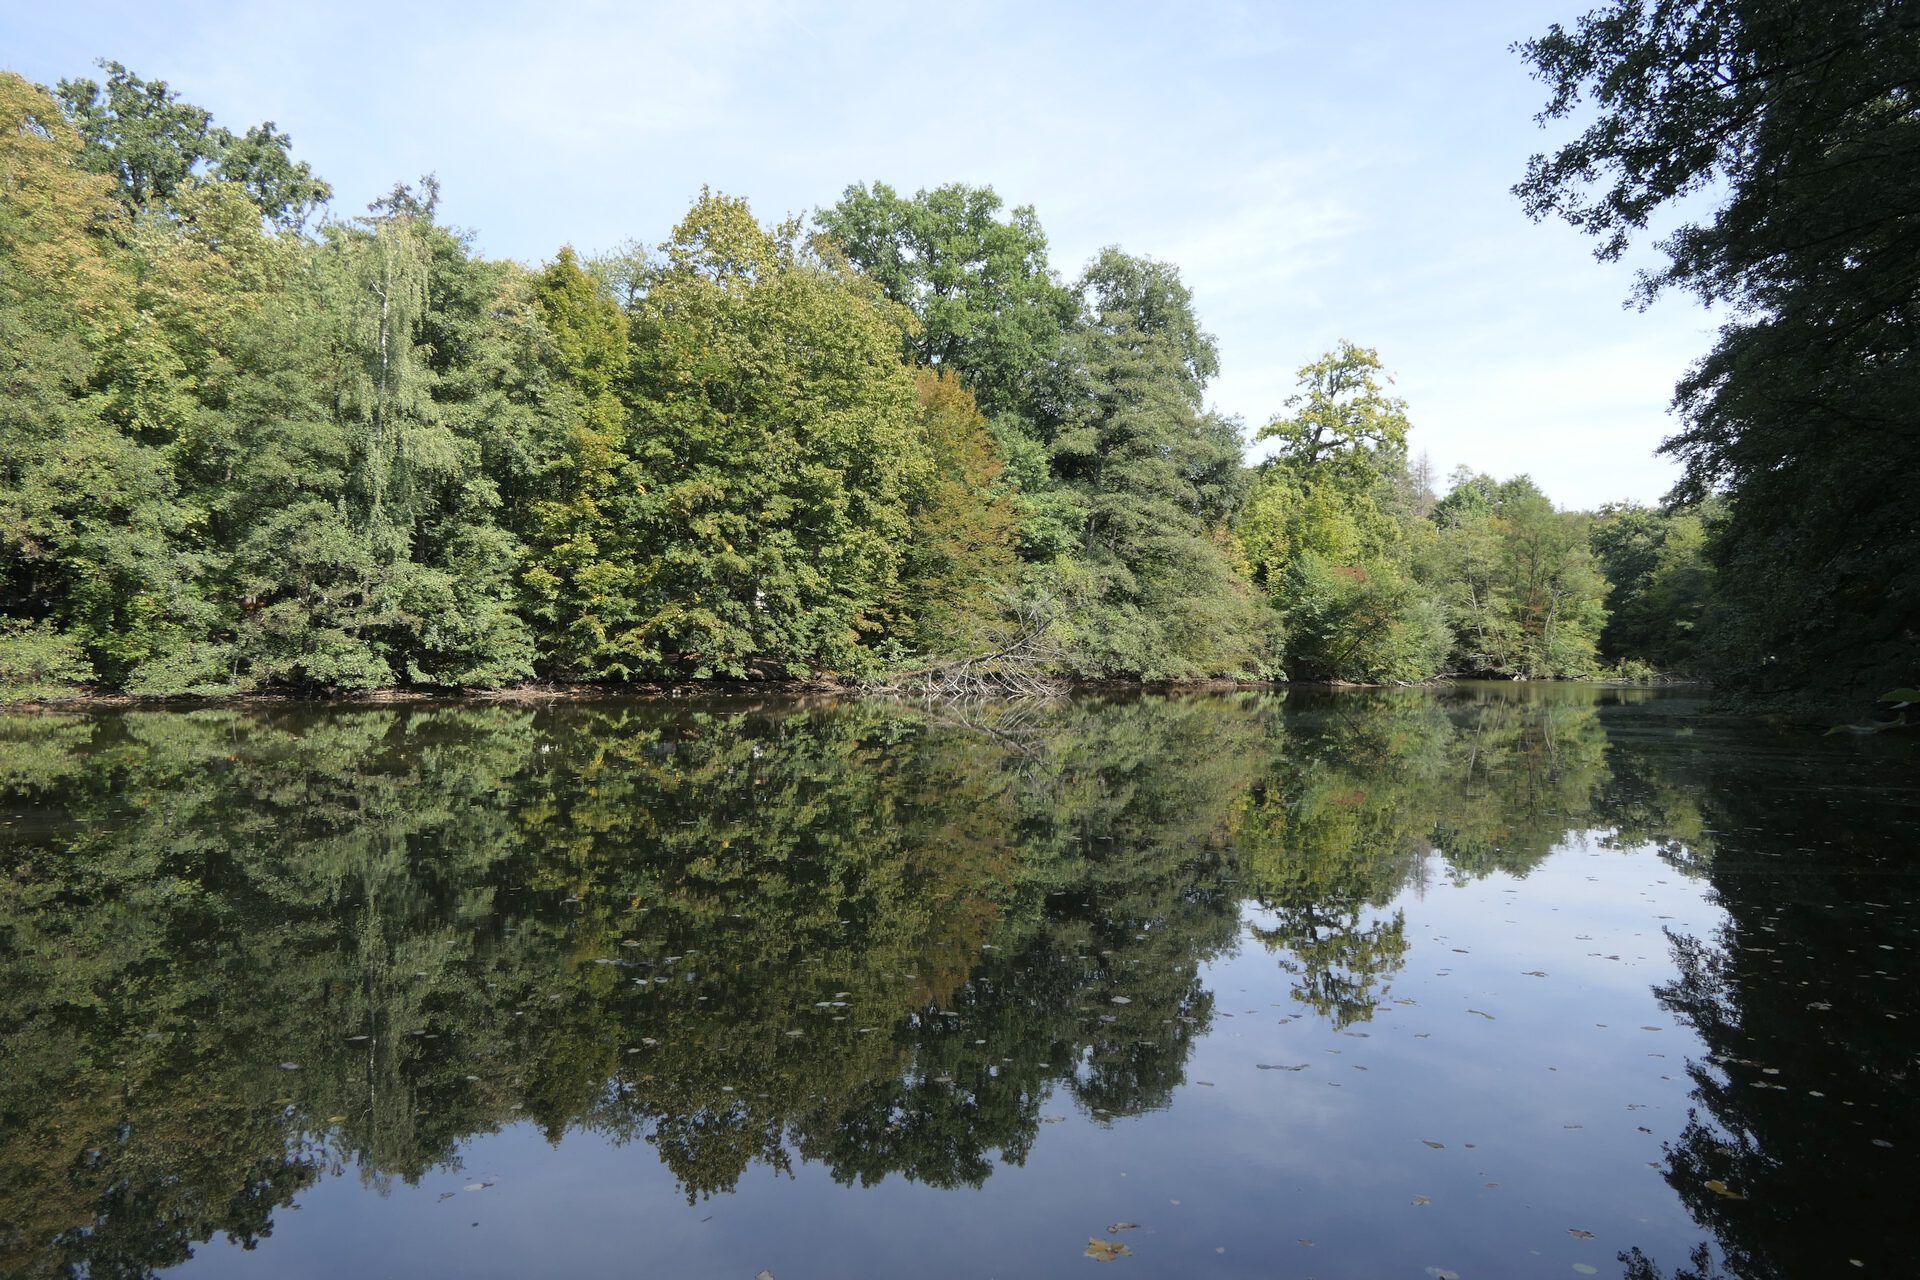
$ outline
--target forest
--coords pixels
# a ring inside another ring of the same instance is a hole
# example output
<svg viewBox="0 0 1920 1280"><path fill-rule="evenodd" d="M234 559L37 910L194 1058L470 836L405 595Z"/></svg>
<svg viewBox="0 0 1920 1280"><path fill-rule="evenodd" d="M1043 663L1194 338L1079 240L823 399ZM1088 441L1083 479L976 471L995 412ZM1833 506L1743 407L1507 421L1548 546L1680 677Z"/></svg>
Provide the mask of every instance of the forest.
<svg viewBox="0 0 1920 1280"><path fill-rule="evenodd" d="M1554 94L1542 119L1567 115L1592 84L1603 120L1529 171L1515 191L1534 217L1566 216L1617 257L1654 211L1711 175L1733 194L1717 218L1662 242L1674 265L1642 286L1684 288L1742 308L1678 392L1685 481L1661 504L1562 510L1526 476L1432 475L1382 355L1354 341L1303 359L1294 394L1255 427L1208 406L1220 356L1175 265L1109 247L1072 277L1051 261L1038 213L962 183L906 195L879 181L850 184L835 205L770 226L741 198L705 190L657 246L589 257L563 246L541 265L487 258L440 216L438 181L427 175L348 217L271 121L236 134L166 86L113 63L49 89L0 71L0 699L18 702L105 690L152 697L692 680L887 681L958 659L1013 652L1064 680L1177 681L1213 678L1413 683L1447 675L1516 678L1703 676L1745 693L1856 692L1909 679L1920 610L1911 501L1917 213L1911 174L1879 160L1920 127L1885 87L1903 64L1880 54L1911 29L1836 5L1830 31L1764 29L1733 6L1718 52L1752 74L1702 83L1688 76L1665 10L1596 16L1520 48ZM1798 94L1797 50L1827 41L1820 102ZM1843 207L1876 210L1806 249L1804 231ZM1718 152L1687 143L1707 116L1723 121ZM1849 147L1875 163L1828 161Z"/></svg>

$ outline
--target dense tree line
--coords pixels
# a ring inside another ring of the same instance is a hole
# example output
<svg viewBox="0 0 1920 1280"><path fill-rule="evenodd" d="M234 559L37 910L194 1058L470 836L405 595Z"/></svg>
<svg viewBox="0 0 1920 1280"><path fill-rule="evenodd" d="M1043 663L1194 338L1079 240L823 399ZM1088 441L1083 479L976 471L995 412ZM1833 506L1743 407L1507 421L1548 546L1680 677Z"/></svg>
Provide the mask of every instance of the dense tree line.
<svg viewBox="0 0 1920 1280"><path fill-rule="evenodd" d="M705 192L659 247L587 261L565 248L539 268L485 258L440 218L437 183L398 186L357 218L323 215L331 192L270 122L235 135L166 88L107 62L105 81L65 80L52 92L0 76L0 332L7 355L0 425L0 689L17 700L91 686L154 695L700 678L871 677L996 648L1037 620L1046 662L1069 677L1139 680L1234 677L1406 682L1448 673L1530 678L1588 675L1627 658L1685 667L1697 654L1707 517L1609 509L1596 518L1559 510L1529 482L1461 474L1443 499L1408 451L1409 418L1375 353L1347 342L1306 367L1283 413L1251 434L1207 405L1219 355L1175 266L1108 248L1071 281L1055 270L1035 211L960 184L905 196L882 184L856 185L810 220L764 226L741 199Z"/></svg>

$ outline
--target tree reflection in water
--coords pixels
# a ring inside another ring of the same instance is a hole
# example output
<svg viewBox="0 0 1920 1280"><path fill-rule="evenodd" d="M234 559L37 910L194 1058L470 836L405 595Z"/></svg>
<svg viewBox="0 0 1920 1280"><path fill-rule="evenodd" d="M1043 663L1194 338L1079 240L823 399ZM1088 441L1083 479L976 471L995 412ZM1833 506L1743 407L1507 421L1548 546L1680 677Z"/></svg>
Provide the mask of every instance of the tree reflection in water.
<svg viewBox="0 0 1920 1280"><path fill-rule="evenodd" d="M1425 875L1525 874L1573 831L1596 829L1715 877L1734 920L1725 939L1676 939L1683 977L1660 995L1703 1031L1716 1059L1693 1067L1705 1112L1674 1142L1670 1179L1742 1275L1786 1275L1753 1211L1704 1187L1762 1187L1793 1163L1817 1170L1828 1134L1804 1093L1747 1087L1759 1019L1787 1020L1809 1054L1844 1058L1857 1104L1891 1105L1908 1061L1855 1028L1892 1012L1905 983L1849 983L1833 939L1819 986L1784 991L1748 938L1787 919L1808 881L1721 874L1729 830L1798 831L1743 776L1720 777L1681 746L1656 752L1611 739L1605 710L1626 692L1473 688L1309 696L1126 697L942 713L878 701L777 707L721 702L133 711L0 721L6 879L0 902L0 1272L24 1276L151 1274L218 1232L251 1243L301 1189L350 1166L369 1183L412 1182L455 1159L462 1140L519 1123L651 1144L690 1200L729 1190L750 1166L816 1162L850 1185L900 1176L938 1187L970 1187L1029 1155L1049 1100L1107 1119L1167 1106L1215 1012L1204 966L1238 946L1242 919L1291 977L1296 998L1339 1029L1374 1015L1409 949L1397 895Z"/></svg>

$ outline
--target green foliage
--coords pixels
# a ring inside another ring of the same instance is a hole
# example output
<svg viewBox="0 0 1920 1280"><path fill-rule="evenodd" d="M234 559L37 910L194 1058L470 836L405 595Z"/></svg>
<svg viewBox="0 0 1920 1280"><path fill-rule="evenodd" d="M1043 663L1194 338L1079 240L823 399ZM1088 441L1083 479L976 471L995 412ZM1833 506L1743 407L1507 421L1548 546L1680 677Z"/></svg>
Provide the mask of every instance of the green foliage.
<svg viewBox="0 0 1920 1280"><path fill-rule="evenodd" d="M43 700L71 694L95 675L76 638L60 632L48 619L35 624L19 621L0 622L0 702Z"/></svg>
<svg viewBox="0 0 1920 1280"><path fill-rule="evenodd" d="M541 383L527 398L542 409L540 424L524 446L526 456L506 459L525 479L527 557L524 572L532 613L540 622L543 665L562 675L606 675L622 669L618 656L609 654L610 639L635 622L631 534L622 520L622 503L643 486L629 449L629 413L621 394L631 366L628 319L614 298L581 267L573 251L566 247L532 284L533 308L550 338L529 340Z"/></svg>
<svg viewBox="0 0 1920 1280"><path fill-rule="evenodd" d="M438 217L439 183L399 184L361 217L305 226L328 192L269 123L236 136L168 88L108 62L104 82L64 81L58 100L14 75L0 80L0 335L10 356L0 414L0 614L23 663L145 696L495 686L528 679L862 677L913 660L978 655L1025 631L1065 676L1147 680L1273 676L1405 683L1454 669L1509 675L1585 674L1598 601L1566 545L1578 520L1470 485L1438 504L1407 460L1408 417L1374 352L1347 342L1305 367L1284 414L1259 432L1279 453L1248 469L1239 424L1206 405L1219 354L1174 266L1106 249L1070 289L1054 273L1035 212L958 183L904 197L882 184L851 186L808 238L797 223L764 228L741 201L703 195L660 251L585 264L568 248L540 270L485 259ZM1684 533L1642 584L1621 643L1661 656L1697 651L1737 609L1706 589L1700 538Z"/></svg>
<svg viewBox="0 0 1920 1280"><path fill-rule="evenodd" d="M257 124L239 136L213 124L209 112L180 100L163 81L145 81L118 63L102 59L97 65L107 74L104 86L90 79L62 80L57 91L85 145L79 161L86 170L111 176L123 204L136 213L169 203L194 175L212 175L243 190L262 215L281 227L296 228L331 197L331 187L289 156L290 139L270 122Z"/></svg>
<svg viewBox="0 0 1920 1280"><path fill-rule="evenodd" d="M1441 609L1410 567L1421 531L1411 513L1396 518L1397 496L1410 485L1406 465L1407 406L1384 393L1384 370L1375 352L1343 341L1337 349L1298 370L1299 391L1287 401L1294 414L1260 429L1257 439L1279 439L1279 453L1261 466L1238 527L1254 581L1265 588L1285 619L1288 673L1298 679L1404 683L1427 680L1443 670L1451 639Z"/></svg>
<svg viewBox="0 0 1920 1280"><path fill-rule="evenodd" d="M1414 683L1428 679L1444 668L1452 638L1440 605L1392 559L1335 564L1311 550L1294 561L1287 582L1288 670L1317 679L1379 683Z"/></svg>
<svg viewBox="0 0 1920 1280"><path fill-rule="evenodd" d="M1014 416L1031 424L1047 417L1047 376L1076 313L1073 296L1057 279L1048 263L1046 237L1031 206L1014 207L1002 220L1003 201L990 188L951 184L905 198L884 183L850 185L837 205L817 212L816 221L849 260L913 315L916 324L904 326L903 351L909 362L951 369L959 375L988 417Z"/></svg>
<svg viewBox="0 0 1920 1280"><path fill-rule="evenodd" d="M925 484L911 504L912 541L901 571L902 611L914 616L908 644L918 653L937 655L963 654L982 650L1017 578L1018 515L1002 487L1005 467L983 415L956 376L943 370L921 370L917 379L923 431L930 463Z"/></svg>
<svg viewBox="0 0 1920 1280"><path fill-rule="evenodd" d="M1053 474L1086 514L1073 561L1059 560L1037 579L1068 604L1071 632L1063 639L1076 664L1091 675L1154 678L1257 674L1270 667L1272 623L1247 588L1224 530L1240 501L1239 446L1236 426L1203 411L1203 389L1218 367L1214 340L1199 327L1189 292L1172 266L1107 249L1079 282L1086 318L1073 339L1073 364L1079 379L1052 444Z"/></svg>
<svg viewBox="0 0 1920 1280"><path fill-rule="evenodd" d="M1906 482L1920 464L1920 439L1911 428L1920 387L1912 314L1920 293L1920 195L1909 160L1917 130L1910 91L1919 63L1911 14L1903 7L1858 0L1812 6L1769 0L1730 0L1714 5L1615 3L1519 47L1551 91L1542 121L1569 118L1589 100L1597 107L1584 131L1550 155L1536 156L1517 192L1535 217L1557 215L1600 238L1599 256L1616 259L1658 213L1709 187L1722 196L1660 241L1667 263L1642 277L1641 297L1675 286L1733 309L1715 347L1677 388L1685 428L1662 447L1687 467L1679 496L1691 502L1724 492L1731 506L1708 555L1717 572L1709 661L1715 673L1748 692L1867 692L1900 677L1920 636L1920 532Z"/></svg>
<svg viewBox="0 0 1920 1280"><path fill-rule="evenodd" d="M873 665L872 645L899 621L889 613L911 531L911 496L925 485L930 464L912 371L898 361L896 309L862 278L801 242L797 226L761 228L743 201L706 194L643 271L644 289L633 308L635 395L647 430L631 445L651 484L634 508L638 537L639 620L611 642L635 670L738 676L767 672L800 676L821 669L858 674Z"/></svg>
<svg viewBox="0 0 1920 1280"><path fill-rule="evenodd" d="M1710 524L1720 517L1720 503L1662 511L1626 504L1604 506L1594 520L1591 536L1593 550L1610 585L1610 617L1601 639L1602 654L1615 659L1628 654L1665 669L1682 670L1693 668L1713 641L1701 632L1715 601L1716 575L1708 557Z"/></svg>
<svg viewBox="0 0 1920 1280"><path fill-rule="evenodd" d="M1453 667L1462 673L1535 679L1591 676L1598 668L1598 640L1606 620L1607 583L1590 548L1590 516L1557 510L1525 475L1503 482L1461 470L1432 515L1438 531L1424 571L1439 587L1456 639Z"/></svg>
<svg viewBox="0 0 1920 1280"><path fill-rule="evenodd" d="M1279 456L1308 472L1329 463L1385 471L1405 459L1408 425L1406 402L1387 394L1383 384L1389 382L1376 351L1342 340L1337 348L1297 372L1300 390L1286 400L1292 416L1275 419L1256 434L1255 440L1278 439Z"/></svg>

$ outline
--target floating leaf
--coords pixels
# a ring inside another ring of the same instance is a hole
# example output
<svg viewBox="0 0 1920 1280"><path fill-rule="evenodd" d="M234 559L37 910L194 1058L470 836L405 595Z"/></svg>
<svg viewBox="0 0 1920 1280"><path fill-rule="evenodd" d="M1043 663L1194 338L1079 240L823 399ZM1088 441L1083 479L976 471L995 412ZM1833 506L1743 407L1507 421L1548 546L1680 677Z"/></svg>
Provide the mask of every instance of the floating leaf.
<svg viewBox="0 0 1920 1280"><path fill-rule="evenodd" d="M1125 1230L1134 1229L1138 1229L1140 1224L1132 1222L1121 1222L1110 1225L1107 1229L1108 1235L1113 1235Z"/></svg>
<svg viewBox="0 0 1920 1280"><path fill-rule="evenodd" d="M1280 1071L1297 1072L1306 1070L1310 1064L1305 1063L1295 1065L1281 1064L1257 1064L1257 1069L1271 1071L1276 1070Z"/></svg>
<svg viewBox="0 0 1920 1280"><path fill-rule="evenodd" d="M1436 1280L1460 1280L1459 1273L1448 1269L1435 1266L1429 1266L1425 1268L1426 1274Z"/></svg>
<svg viewBox="0 0 1920 1280"><path fill-rule="evenodd" d="M1423 1145L1433 1149L1444 1149L1444 1143L1431 1140L1422 1140Z"/></svg>
<svg viewBox="0 0 1920 1280"><path fill-rule="evenodd" d="M755 1275L754 1280L775 1280L774 1272L764 1269Z"/></svg>
<svg viewBox="0 0 1920 1280"><path fill-rule="evenodd" d="M1744 1195L1733 1190L1721 1180L1711 1179L1703 1183L1707 1190L1723 1198L1733 1200L1742 1200L1747 1199Z"/></svg>
<svg viewBox="0 0 1920 1280"><path fill-rule="evenodd" d="M1431 1205L1431 1198L1422 1194L1416 1194L1413 1198L1411 1203L1414 1207Z"/></svg>
<svg viewBox="0 0 1920 1280"><path fill-rule="evenodd" d="M342 1123L348 1118L345 1114L329 1116L327 1122L335 1124Z"/></svg>
<svg viewBox="0 0 1920 1280"><path fill-rule="evenodd" d="M1107 1262L1123 1256L1131 1256L1132 1252L1126 1245L1116 1241L1090 1237L1084 1255L1098 1261Z"/></svg>
<svg viewBox="0 0 1920 1280"><path fill-rule="evenodd" d="M1578 1239L1591 1239L1595 1238L1594 1233L1585 1230L1574 1228L1569 1228L1568 1233L1572 1236Z"/></svg>

